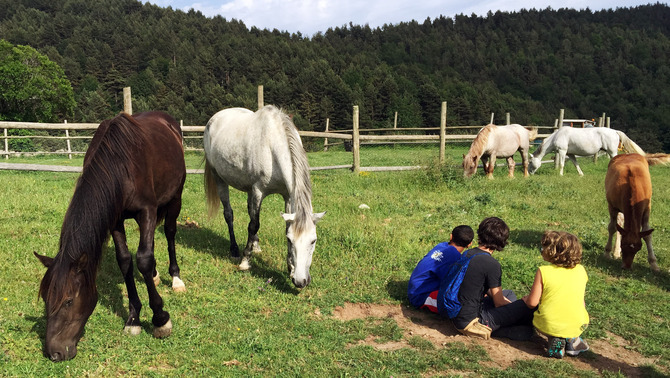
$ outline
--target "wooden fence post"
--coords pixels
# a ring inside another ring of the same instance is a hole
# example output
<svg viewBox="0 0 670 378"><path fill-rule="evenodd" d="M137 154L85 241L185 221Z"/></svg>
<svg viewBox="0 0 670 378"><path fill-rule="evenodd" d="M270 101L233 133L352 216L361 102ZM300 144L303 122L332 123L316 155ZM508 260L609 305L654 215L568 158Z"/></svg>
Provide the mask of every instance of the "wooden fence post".
<svg viewBox="0 0 670 378"><path fill-rule="evenodd" d="M66 128L65 132L68 155L68 159L72 159L72 155L71 144L69 137L69 130L67 129ZM65 119L64 124L67 124L67 120L66 121Z"/></svg>
<svg viewBox="0 0 670 378"><path fill-rule="evenodd" d="M132 106L131 93L131 88L129 87L124 87L123 90L123 95L124 111L128 114L133 114Z"/></svg>
<svg viewBox="0 0 670 378"><path fill-rule="evenodd" d="M491 113L491 116L489 124L493 124L494 120L494 114L496 113Z"/></svg>
<svg viewBox="0 0 670 378"><path fill-rule="evenodd" d="M397 110L395 113L394 120L394 129L397 129L398 114Z"/></svg>
<svg viewBox="0 0 670 378"><path fill-rule="evenodd" d="M439 159L439 164L444 164L445 156L446 129L447 104L446 102L442 102L441 110L440 133Z"/></svg>
<svg viewBox="0 0 670 378"><path fill-rule="evenodd" d="M259 85L258 87L258 91L257 95L258 99L258 108L259 110L264 107L264 100L263 85Z"/></svg>
<svg viewBox="0 0 670 378"><path fill-rule="evenodd" d="M506 125L510 125L511 124L510 119L510 114L508 111L506 114Z"/></svg>
<svg viewBox="0 0 670 378"><path fill-rule="evenodd" d="M353 173L359 173L360 169L360 150L359 127L359 108L357 105L353 107L353 120L352 141L353 163Z"/></svg>
<svg viewBox="0 0 670 378"><path fill-rule="evenodd" d="M5 159L8 159L9 155L8 146L8 140L7 135L8 137L8 131L5 127L4 129L4 134L5 140L4 138L5 155Z"/></svg>
<svg viewBox="0 0 670 378"><path fill-rule="evenodd" d="M323 151L326 152L328 151L328 137L324 138L324 147ZM327 118L326 121L325 131L326 133L329 132L329 118Z"/></svg>

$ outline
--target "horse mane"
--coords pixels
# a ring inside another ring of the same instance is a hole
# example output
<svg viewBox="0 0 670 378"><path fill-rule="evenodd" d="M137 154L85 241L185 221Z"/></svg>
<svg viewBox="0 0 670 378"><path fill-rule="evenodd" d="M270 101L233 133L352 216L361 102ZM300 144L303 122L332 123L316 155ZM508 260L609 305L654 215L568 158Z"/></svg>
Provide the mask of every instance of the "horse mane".
<svg viewBox="0 0 670 378"><path fill-rule="evenodd" d="M76 184L74 193L65 215L61 230L59 250L41 284L39 296L47 295L60 301L50 301L51 305L47 310L50 315L61 306L67 290L64 278L74 264L80 264L79 268L85 275L85 284L95 291L95 280L103 246L108 236L109 231L117 220L123 205L123 184L126 178L130 176L132 168L138 163L134 156L140 151L146 137L143 130L131 116L124 112L111 120L105 120L99 126L91 142L84 159L83 170Z"/></svg>
<svg viewBox="0 0 670 378"><path fill-rule="evenodd" d="M467 155L470 156L481 156L484 152L490 135L497 126L493 125L494 124L490 124L483 127L478 133L472 143Z"/></svg>
<svg viewBox="0 0 670 378"><path fill-rule="evenodd" d="M301 232L305 229L308 220L312 220L312 209L311 198L312 192L309 163L298 132L297 128L286 113L275 107L273 107L278 114L287 136L287 140L291 156L293 172L293 180L292 210L295 214L295 227L297 232Z"/></svg>

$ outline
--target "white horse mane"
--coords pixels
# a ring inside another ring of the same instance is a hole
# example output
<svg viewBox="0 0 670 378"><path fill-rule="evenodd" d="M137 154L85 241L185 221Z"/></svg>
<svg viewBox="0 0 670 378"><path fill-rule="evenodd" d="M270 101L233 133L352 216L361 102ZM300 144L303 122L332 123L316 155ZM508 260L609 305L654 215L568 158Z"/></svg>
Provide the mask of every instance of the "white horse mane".
<svg viewBox="0 0 670 378"><path fill-rule="evenodd" d="M297 129L287 114L273 106L268 106L278 113L286 133L289 149L291 153L291 158L293 170L293 193L291 193L291 212L295 213L295 228L297 232L302 232L306 226L308 220L311 220L312 212L311 197L312 193L309 164Z"/></svg>

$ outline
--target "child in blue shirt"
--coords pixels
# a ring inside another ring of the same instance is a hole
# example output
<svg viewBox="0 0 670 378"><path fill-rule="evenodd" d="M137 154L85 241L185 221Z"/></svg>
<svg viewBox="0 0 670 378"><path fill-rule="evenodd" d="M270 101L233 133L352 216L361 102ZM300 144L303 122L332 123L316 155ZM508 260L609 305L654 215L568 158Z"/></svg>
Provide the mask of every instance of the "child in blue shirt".
<svg viewBox="0 0 670 378"><path fill-rule="evenodd" d="M433 312L437 313L437 295L441 279L448 271L450 266L455 262L461 258L461 252L470 246L474 237L474 230L469 226L465 225L461 225L454 228L451 233L449 242L443 242L434 247L416 266L411 275L408 285L408 295L410 303L417 308L425 308Z"/></svg>

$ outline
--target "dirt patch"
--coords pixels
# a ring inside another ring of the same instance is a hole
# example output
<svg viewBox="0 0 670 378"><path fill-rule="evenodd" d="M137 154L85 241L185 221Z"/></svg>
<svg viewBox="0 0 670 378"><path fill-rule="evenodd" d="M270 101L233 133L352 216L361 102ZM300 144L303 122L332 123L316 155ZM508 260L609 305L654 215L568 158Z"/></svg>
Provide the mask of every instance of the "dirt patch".
<svg viewBox="0 0 670 378"><path fill-rule="evenodd" d="M410 346L406 340L415 335L429 341L437 348L443 347L449 343L457 342L479 345L485 349L492 360L485 365L505 369L518 360L544 358L546 340L537 334L532 340L523 342L500 338L494 338L488 341L467 337L459 333L450 322L432 313L400 305L389 305L348 303L341 307L334 308L333 317L343 321L366 318L392 318L404 332L405 340L379 344L372 336L357 343L368 345L380 350L394 350ZM655 365L656 359L645 357L629 348L629 343L624 339L608 332L608 339L588 340L592 352L574 358L568 357L564 359L580 370L619 372L628 377L643 377L643 370L638 366L647 365Z"/></svg>

